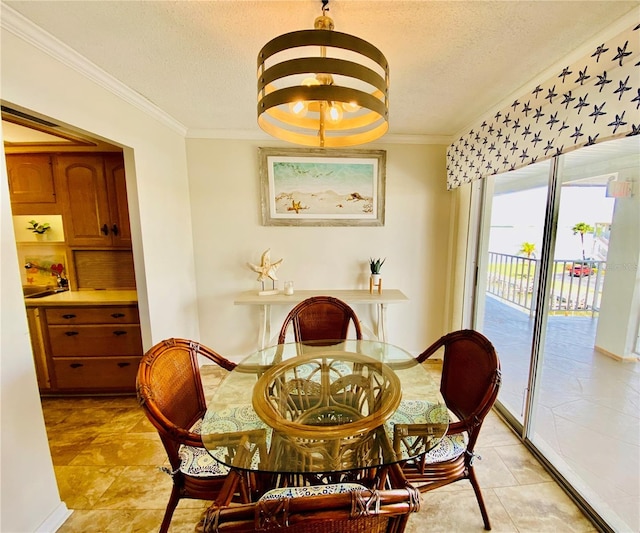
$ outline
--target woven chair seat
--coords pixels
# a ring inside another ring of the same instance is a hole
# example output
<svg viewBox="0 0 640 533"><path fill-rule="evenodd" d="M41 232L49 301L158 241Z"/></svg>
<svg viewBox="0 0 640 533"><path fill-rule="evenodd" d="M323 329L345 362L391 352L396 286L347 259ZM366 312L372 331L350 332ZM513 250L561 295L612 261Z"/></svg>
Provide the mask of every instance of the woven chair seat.
<svg viewBox="0 0 640 533"><path fill-rule="evenodd" d="M314 486L292 487L283 487L270 490L260 497L260 500L273 500L285 498L294 498L310 496L337 494L341 494L359 490L367 490L367 487L357 483L339 483Z"/></svg>

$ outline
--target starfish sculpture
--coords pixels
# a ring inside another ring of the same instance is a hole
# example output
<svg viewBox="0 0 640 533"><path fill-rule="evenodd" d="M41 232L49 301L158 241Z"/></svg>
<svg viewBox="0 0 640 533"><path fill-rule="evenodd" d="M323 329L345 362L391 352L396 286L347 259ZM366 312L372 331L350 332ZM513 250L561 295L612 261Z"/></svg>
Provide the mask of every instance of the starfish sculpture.
<svg viewBox="0 0 640 533"><path fill-rule="evenodd" d="M261 264L258 266L248 262L248 265L251 269L259 274L258 281L263 282L268 278L274 281L278 280L275 273L282 263L284 259L281 259L273 263L271 262L270 255L270 249L267 249L262 255L261 260Z"/></svg>

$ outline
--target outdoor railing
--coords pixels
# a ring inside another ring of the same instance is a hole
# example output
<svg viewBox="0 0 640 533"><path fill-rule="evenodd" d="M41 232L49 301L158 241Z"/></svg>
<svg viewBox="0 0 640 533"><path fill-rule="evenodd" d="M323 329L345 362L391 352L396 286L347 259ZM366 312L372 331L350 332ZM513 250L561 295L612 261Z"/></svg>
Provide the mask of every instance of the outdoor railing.
<svg viewBox="0 0 640 533"><path fill-rule="evenodd" d="M573 314L589 312L593 315L599 311L604 277L606 269L606 262L593 260L554 260L549 304L551 313ZM535 304L535 295L537 291L537 283L538 260L533 258L489 252L487 292L518 307L533 313Z"/></svg>

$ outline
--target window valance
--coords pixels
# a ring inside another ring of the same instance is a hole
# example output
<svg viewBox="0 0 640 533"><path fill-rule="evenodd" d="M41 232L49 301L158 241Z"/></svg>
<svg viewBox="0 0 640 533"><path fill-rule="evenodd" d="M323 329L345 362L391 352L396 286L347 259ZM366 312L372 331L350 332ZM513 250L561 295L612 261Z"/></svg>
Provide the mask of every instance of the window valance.
<svg viewBox="0 0 640 533"><path fill-rule="evenodd" d="M480 178L513 170L582 147L624 136L640 134L640 24L636 24L609 41L596 46L591 54L565 67L554 76L474 128L451 145L447 152L447 188L451 189Z"/></svg>

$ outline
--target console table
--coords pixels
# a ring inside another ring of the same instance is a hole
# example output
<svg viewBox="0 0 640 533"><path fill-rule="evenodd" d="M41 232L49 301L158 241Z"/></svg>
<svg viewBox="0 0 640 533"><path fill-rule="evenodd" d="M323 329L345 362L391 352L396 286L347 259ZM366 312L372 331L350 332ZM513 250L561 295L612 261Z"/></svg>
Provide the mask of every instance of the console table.
<svg viewBox="0 0 640 533"><path fill-rule="evenodd" d="M385 343L387 338L386 327L386 308L389 303L400 303L408 301L408 297L398 289L384 289L380 295L376 291L372 294L368 290L296 290L293 295L287 295L283 293L259 296L256 291L246 291L239 293L234 301L234 305L248 305L259 306L261 314L261 328L259 340L260 349L265 348L271 339L271 305L277 305L293 307L300 302L308 298L316 296L329 296L337 298L349 304L365 304L375 306L377 311L372 333L379 340ZM371 331L366 325L361 323L361 327L367 331Z"/></svg>

